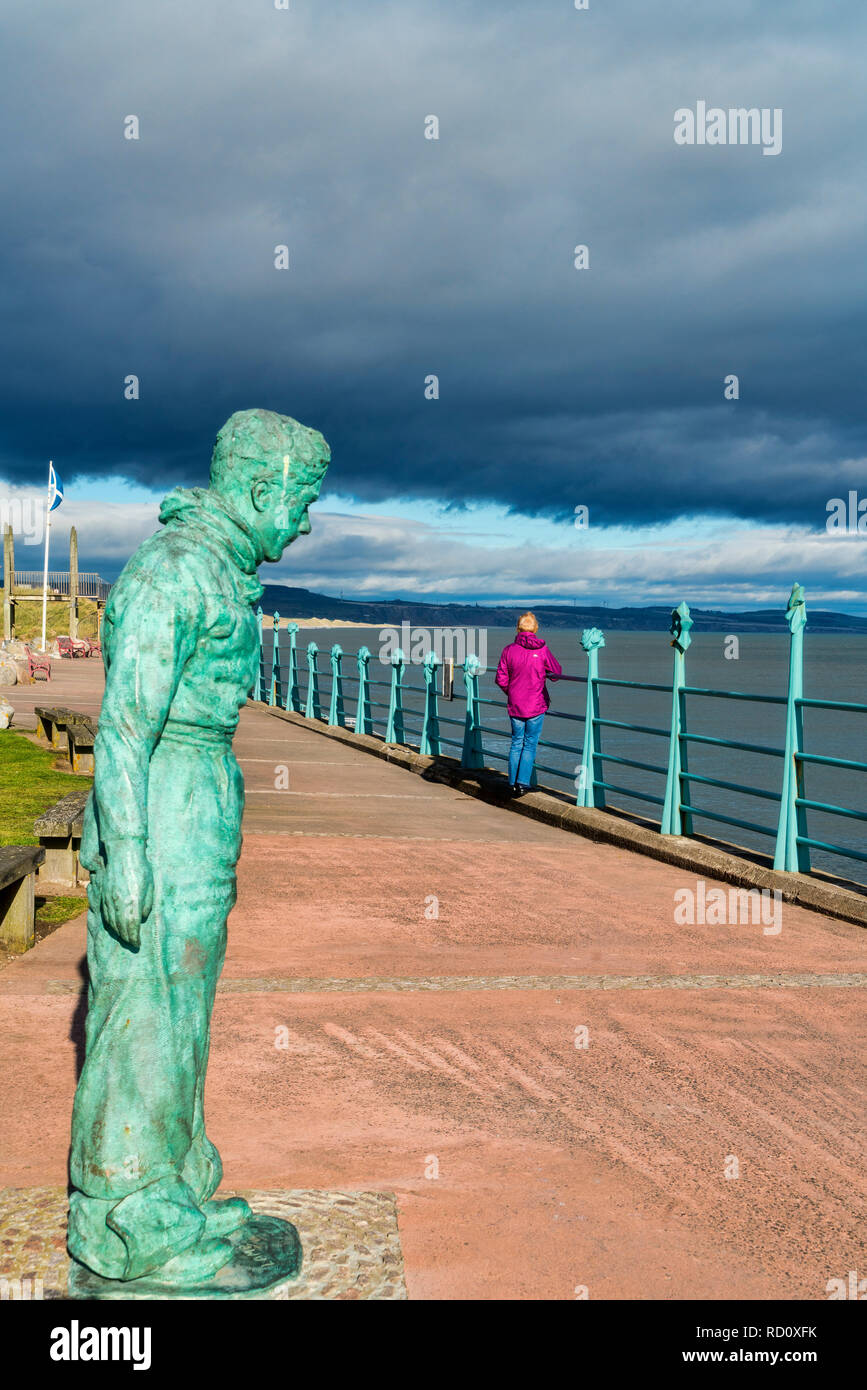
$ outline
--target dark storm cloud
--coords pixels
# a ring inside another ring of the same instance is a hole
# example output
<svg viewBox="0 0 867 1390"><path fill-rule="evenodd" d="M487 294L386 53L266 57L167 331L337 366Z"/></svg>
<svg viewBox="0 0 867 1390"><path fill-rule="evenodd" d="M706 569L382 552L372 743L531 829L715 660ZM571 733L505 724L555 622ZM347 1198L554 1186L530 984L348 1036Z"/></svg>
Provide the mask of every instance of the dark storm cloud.
<svg viewBox="0 0 867 1390"><path fill-rule="evenodd" d="M42 480L47 456L63 461L65 475L122 473L155 486L202 480L214 432L234 409L263 404L320 427L334 447L331 486L367 501L410 495L502 501L520 511L566 515L583 502L598 522L634 523L704 511L824 525L826 499L865 481L865 188L862 154L866 102L860 68L867 27L862 3L838 4L627 0L577 13L569 4L356 4L215 0L207 5L95 0L75 13L37 0L4 19L4 238L1 469L11 481ZM700 101L783 109L782 154L765 158L758 147L678 148L672 139L674 110ZM742 399L723 402L723 377L738 373ZM575 243L590 245L590 270L572 268ZM123 401L123 378L140 376L141 400ZM122 139L127 114L140 117L141 140ZM290 270L274 270L275 245L289 245ZM440 118L440 141L422 138L427 114ZM424 377L439 376L440 400L424 400Z"/></svg>

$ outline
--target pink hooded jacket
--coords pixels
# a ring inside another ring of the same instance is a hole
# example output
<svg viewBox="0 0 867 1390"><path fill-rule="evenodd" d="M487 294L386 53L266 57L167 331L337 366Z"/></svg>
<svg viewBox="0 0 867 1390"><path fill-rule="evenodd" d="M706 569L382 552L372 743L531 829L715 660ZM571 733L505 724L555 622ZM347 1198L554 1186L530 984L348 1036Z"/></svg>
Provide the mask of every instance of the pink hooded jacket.
<svg viewBox="0 0 867 1390"><path fill-rule="evenodd" d="M545 713L550 702L546 686L546 677L556 681L562 674L562 667L541 638L531 632L519 632L515 640L504 648L497 669L496 684L508 694L508 715L521 719L529 719Z"/></svg>

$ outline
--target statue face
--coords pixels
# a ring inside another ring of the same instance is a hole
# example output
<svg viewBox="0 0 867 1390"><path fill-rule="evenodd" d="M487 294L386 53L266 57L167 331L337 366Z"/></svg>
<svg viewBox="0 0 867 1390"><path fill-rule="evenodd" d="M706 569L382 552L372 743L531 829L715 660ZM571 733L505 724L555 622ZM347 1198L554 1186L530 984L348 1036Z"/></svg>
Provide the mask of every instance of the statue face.
<svg viewBox="0 0 867 1390"><path fill-rule="evenodd" d="M323 476L296 477L287 471L284 479L278 478L258 480L250 490L256 528L261 539L265 559L272 562L278 561L287 547L300 534L308 534L311 529L307 508L318 498Z"/></svg>

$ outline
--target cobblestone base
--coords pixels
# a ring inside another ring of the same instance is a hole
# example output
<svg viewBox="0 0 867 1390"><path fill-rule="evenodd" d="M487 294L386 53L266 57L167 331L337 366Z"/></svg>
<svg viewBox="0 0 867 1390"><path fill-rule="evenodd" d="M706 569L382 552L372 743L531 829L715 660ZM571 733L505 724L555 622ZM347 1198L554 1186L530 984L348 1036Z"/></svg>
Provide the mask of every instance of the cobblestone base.
<svg viewBox="0 0 867 1390"><path fill-rule="evenodd" d="M243 1195L255 1212L288 1220L297 1227L305 1256L300 1278L265 1296L276 1300L301 1299L351 1300L356 1299L407 1299L394 1195L380 1192L259 1191L221 1192L218 1196ZM67 1194L63 1188L0 1188L0 1299L20 1297L66 1299L69 1258L66 1251Z"/></svg>

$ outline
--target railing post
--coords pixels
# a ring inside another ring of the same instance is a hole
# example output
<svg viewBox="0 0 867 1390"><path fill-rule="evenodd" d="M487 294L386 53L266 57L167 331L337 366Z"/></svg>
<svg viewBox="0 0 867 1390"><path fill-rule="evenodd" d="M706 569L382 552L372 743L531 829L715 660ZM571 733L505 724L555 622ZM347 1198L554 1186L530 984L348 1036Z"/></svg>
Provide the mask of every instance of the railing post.
<svg viewBox="0 0 867 1390"><path fill-rule="evenodd" d="M369 665L371 658L371 654L367 646L362 646L357 653L358 683L358 698L356 716L355 733L372 734L373 730L369 688Z"/></svg>
<svg viewBox="0 0 867 1390"><path fill-rule="evenodd" d="M300 712L302 708L300 695L298 673L297 646L296 642L298 629L298 624L293 622L286 625L290 640L289 661L284 709Z"/></svg>
<svg viewBox="0 0 867 1390"><path fill-rule="evenodd" d="M332 679L328 722L330 726L345 727L341 661L343 653L339 644L333 644L330 654Z"/></svg>
<svg viewBox="0 0 867 1390"><path fill-rule="evenodd" d="M596 779L601 780L601 764L598 759L596 722L599 717L598 672L599 649L605 646L605 639L602 631L596 627L582 630L581 645L587 654L587 683L584 740L576 805L588 807L605 807L604 789L600 787L597 792L595 786Z"/></svg>
<svg viewBox="0 0 867 1390"><path fill-rule="evenodd" d="M790 631L790 651L784 767L779 821L774 860L776 870L810 872L809 846L798 844L798 834L806 835L806 816L802 807L797 806L797 798L804 797L804 780L803 765L796 755L803 751L803 716L801 706L797 703L803 696L803 634L806 621L806 606L803 586L795 582L792 588L785 615Z"/></svg>
<svg viewBox="0 0 867 1390"><path fill-rule="evenodd" d="M388 718L385 739L386 744L401 744L405 742L403 719L402 694L402 683L405 670L405 656L401 649L397 647L391 655L392 674Z"/></svg>
<svg viewBox="0 0 867 1390"><path fill-rule="evenodd" d="M475 655L468 655L464 661L463 668L466 692L466 709L465 728L461 763L463 768L482 768L484 764L484 754L480 724L478 686L479 658Z"/></svg>
<svg viewBox="0 0 867 1390"><path fill-rule="evenodd" d="M275 611L273 618L273 633L272 670L268 704L271 706L279 705L279 689L281 680L279 650L279 614Z"/></svg>
<svg viewBox="0 0 867 1390"><path fill-rule="evenodd" d="M310 719L319 719L321 715L319 697L318 673L316 664L318 651L317 644L312 640L308 645L307 651L308 671L308 679L305 716Z"/></svg>
<svg viewBox="0 0 867 1390"><path fill-rule="evenodd" d="M253 699L261 702L264 682L263 622L263 611L260 604L256 611L256 618L258 637L258 657L256 678L253 690Z"/></svg>
<svg viewBox="0 0 867 1390"><path fill-rule="evenodd" d="M419 752L424 755L438 756L440 752L440 735L438 717L437 669L440 664L439 658L434 651L429 651L425 657L423 667L425 686L425 701L421 740Z"/></svg>
<svg viewBox="0 0 867 1390"><path fill-rule="evenodd" d="M682 815L681 804L683 798L681 774L687 770L687 752L682 736L686 732L683 688L685 684L685 653L691 643L690 630L693 624L688 605L683 601L672 613L670 632L672 636L671 646L674 650L671 727L665 796L660 833L676 835L691 833L691 817Z"/></svg>

